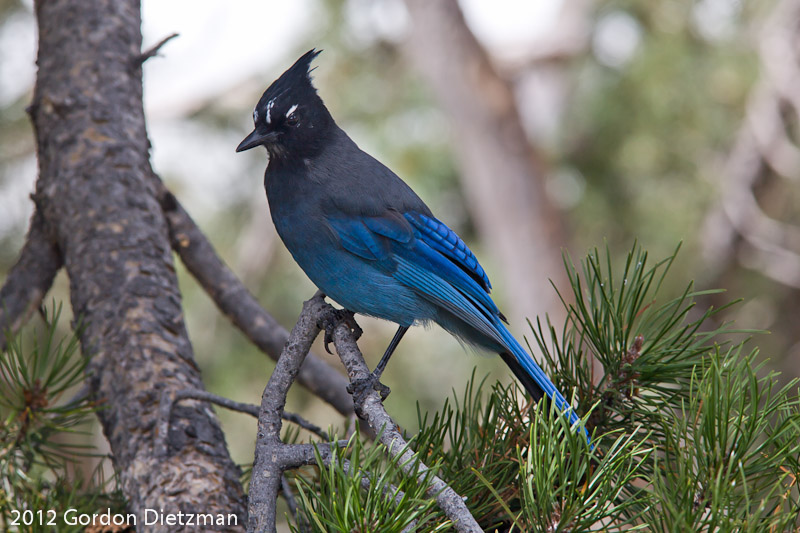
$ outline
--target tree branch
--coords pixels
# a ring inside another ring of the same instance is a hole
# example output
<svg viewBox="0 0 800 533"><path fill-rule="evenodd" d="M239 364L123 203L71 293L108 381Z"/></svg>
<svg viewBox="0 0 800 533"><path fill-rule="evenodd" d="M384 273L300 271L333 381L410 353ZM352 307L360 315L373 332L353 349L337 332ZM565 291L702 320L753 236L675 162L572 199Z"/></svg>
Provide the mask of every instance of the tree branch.
<svg viewBox="0 0 800 533"><path fill-rule="evenodd" d="M142 64L149 59L157 55L160 50L166 43L180 35L177 33L172 33L160 41L155 45L151 47L145 51L139 56L135 58L135 67L141 67Z"/></svg>
<svg viewBox="0 0 800 533"><path fill-rule="evenodd" d="M227 409L243 413L258 418L259 412L259 406L252 404L241 403L203 390L186 389L175 392L170 398L169 391L164 391L159 406L159 420L158 443L156 447L160 454L167 455L167 445L166 436L168 432L171 415L176 403L186 399L196 399L219 405ZM285 420L291 422L325 440L329 439L328 435L319 427L296 414L284 411L281 416Z"/></svg>
<svg viewBox="0 0 800 533"><path fill-rule="evenodd" d="M761 34L760 42L761 78L752 90L746 108L746 115L720 172L720 200L718 205L706 218L703 237L705 259L713 270L719 271L734 258L746 257L746 267L756 269L766 276L786 286L800 289L800 227L771 218L760 208L758 196L764 196L765 183L770 169L778 177L794 180L800 167L800 150L788 134L783 108L787 105L791 107L795 117L800 116L800 98L796 94L795 86L800 74L797 64L800 57L794 45L798 35L797 23L800 18L800 0L783 0L776 5ZM744 253L736 254L737 242Z"/></svg>
<svg viewBox="0 0 800 533"><path fill-rule="evenodd" d="M397 462L406 474L424 481L429 469L421 461L417 461L414 453L400 433L397 425L388 414L383 406L380 394L377 390L372 390L361 397L359 403L354 409L363 417L379 437L380 442L385 445L389 453ZM436 475L429 477L429 486L426 492L430 497L435 499L438 505L453 522L457 532L478 532L482 531L460 496ZM348 372L351 382L368 379L370 375L369 369L356 343L349 326L343 322L339 322L333 329L333 340L338 354Z"/></svg>
<svg viewBox="0 0 800 533"><path fill-rule="evenodd" d="M10 271L0 293L0 353L6 348L6 332L14 333L29 319L31 315L41 304L44 297L50 288L56 275L62 264L62 259L57 246L45 233L42 216L37 209L34 213L26 240L17 261Z"/></svg>
<svg viewBox="0 0 800 533"><path fill-rule="evenodd" d="M212 299L223 314L261 350L273 359L277 360L290 334L263 308L237 277L217 255L212 245L178 201L166 188L162 181L154 176L160 202L168 223L170 238L173 248L189 271ZM353 413L352 400L346 391L347 379L318 356L309 354L300 370L298 382L347 417Z"/></svg>
<svg viewBox="0 0 800 533"><path fill-rule="evenodd" d="M285 470L316 463L313 446L306 444L283 444L280 438L282 413L288 391L309 348L322 328L331 328L335 345L352 379L365 378L370 372L356 345L350 321L342 318L342 313L325 302L323 294L319 292L304 304L303 309L263 393L259 416L259 425L248 504L249 508L247 532L275 532L277 498L281 485L282 476ZM381 433L380 439L407 475L430 481L427 492L440 506L455 524L458 531L477 532L481 530L459 496L436 476L427 477L427 466L417 461L391 419L384 410L377 392L363 396L365 400L356 410L364 413L372 429ZM316 446L325 464L331 460L329 444ZM366 490L370 489L369 480L363 477L361 483Z"/></svg>
<svg viewBox="0 0 800 533"><path fill-rule="evenodd" d="M298 448L303 445L286 445L282 443L280 437L282 414L288 391L320 330L318 317L322 306L326 306L322 294L318 292L314 297L303 304L303 310L290 334L289 338L263 393L260 409L253 472L248 500L248 532L276 531L276 501L283 472L291 464L307 464L306 460L308 452L313 456L313 449Z"/></svg>

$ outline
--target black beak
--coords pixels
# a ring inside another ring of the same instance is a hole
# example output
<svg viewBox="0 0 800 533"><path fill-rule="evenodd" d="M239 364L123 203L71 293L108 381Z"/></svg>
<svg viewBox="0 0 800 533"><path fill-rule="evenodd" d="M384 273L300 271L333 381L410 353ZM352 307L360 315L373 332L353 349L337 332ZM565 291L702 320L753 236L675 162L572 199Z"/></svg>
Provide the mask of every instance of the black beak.
<svg viewBox="0 0 800 533"><path fill-rule="evenodd" d="M238 146L236 150L237 153L251 149L255 147L273 142L278 138L278 134L274 132L263 134L256 129L247 136Z"/></svg>

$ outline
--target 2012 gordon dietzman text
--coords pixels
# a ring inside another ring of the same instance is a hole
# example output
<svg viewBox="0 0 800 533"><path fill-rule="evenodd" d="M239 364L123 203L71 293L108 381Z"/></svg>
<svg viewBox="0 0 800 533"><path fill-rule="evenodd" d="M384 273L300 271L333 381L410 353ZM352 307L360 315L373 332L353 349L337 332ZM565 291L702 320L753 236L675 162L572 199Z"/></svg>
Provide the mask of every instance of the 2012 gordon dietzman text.
<svg viewBox="0 0 800 533"><path fill-rule="evenodd" d="M145 509L138 515L131 513L112 513L111 509L107 508L103 511L95 513L80 512L76 509L71 508L60 512L52 509L42 510L27 509L23 510L11 510L9 525L14 526L39 526L46 527L50 526L56 528L60 525L105 526L170 525L193 526L197 527L208 526L239 526L237 514L229 513L202 513L166 512L162 509Z"/></svg>

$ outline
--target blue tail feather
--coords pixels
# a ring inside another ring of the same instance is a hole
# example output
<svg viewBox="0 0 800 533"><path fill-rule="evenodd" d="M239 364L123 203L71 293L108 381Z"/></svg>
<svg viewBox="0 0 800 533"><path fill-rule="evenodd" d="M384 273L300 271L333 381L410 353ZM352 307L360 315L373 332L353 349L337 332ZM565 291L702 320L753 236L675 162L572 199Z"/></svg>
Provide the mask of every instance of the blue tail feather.
<svg viewBox="0 0 800 533"><path fill-rule="evenodd" d="M549 378L534 360L530 354L524 349L503 324L498 322L495 326L499 331L501 336L505 342L506 346L517 361L545 394L554 402L557 409L568 417L571 425L579 422L579 418L570 404L555 386ZM588 434L584 427L584 432L586 432L588 439Z"/></svg>

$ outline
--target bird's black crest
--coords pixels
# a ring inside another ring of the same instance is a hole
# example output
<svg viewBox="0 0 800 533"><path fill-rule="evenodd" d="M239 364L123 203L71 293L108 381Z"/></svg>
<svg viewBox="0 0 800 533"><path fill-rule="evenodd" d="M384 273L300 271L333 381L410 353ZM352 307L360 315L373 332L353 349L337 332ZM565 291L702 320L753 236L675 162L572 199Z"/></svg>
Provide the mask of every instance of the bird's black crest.
<svg viewBox="0 0 800 533"><path fill-rule="evenodd" d="M314 58L321 53L322 50L311 49L303 55L288 69L276 80L270 85L261 98L261 102L265 102L271 99L276 98L288 91L295 93L310 91L312 93L316 93L310 74L313 69L309 67Z"/></svg>

